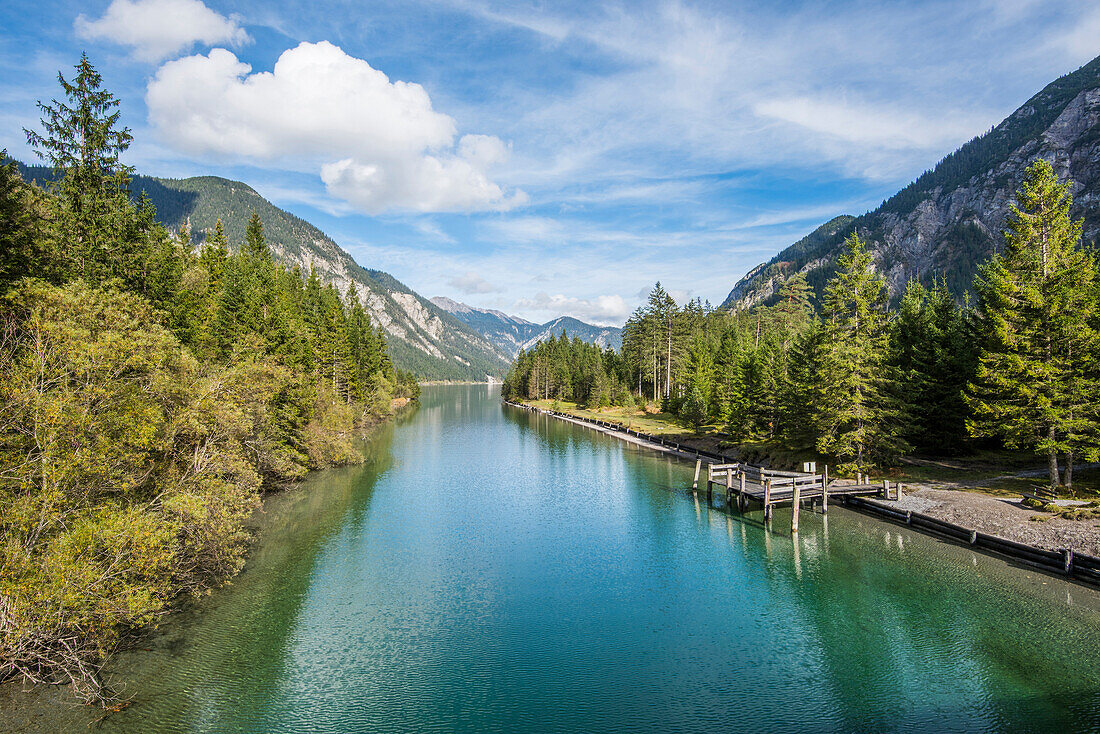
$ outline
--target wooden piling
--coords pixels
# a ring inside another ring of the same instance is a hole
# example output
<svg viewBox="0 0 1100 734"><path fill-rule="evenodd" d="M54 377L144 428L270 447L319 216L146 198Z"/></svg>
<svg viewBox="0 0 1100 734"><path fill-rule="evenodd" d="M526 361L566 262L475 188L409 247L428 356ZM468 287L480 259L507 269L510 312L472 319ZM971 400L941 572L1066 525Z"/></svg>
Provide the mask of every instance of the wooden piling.
<svg viewBox="0 0 1100 734"><path fill-rule="evenodd" d="M1067 574L1071 573L1073 564L1073 551L1069 549L1063 549L1064 561L1064 572Z"/></svg>
<svg viewBox="0 0 1100 734"><path fill-rule="evenodd" d="M798 532L798 527L800 500L800 484L796 481L793 487L793 498L792 507L793 511L792 518L791 531L792 535L796 535Z"/></svg>
<svg viewBox="0 0 1100 734"><path fill-rule="evenodd" d="M828 510L828 487L829 481L827 464L824 468L822 480L822 510L823 514L827 514Z"/></svg>
<svg viewBox="0 0 1100 734"><path fill-rule="evenodd" d="M883 485L882 495L883 499L889 499L889 481L885 477L882 481Z"/></svg>
<svg viewBox="0 0 1100 734"><path fill-rule="evenodd" d="M733 478L733 469L727 469L726 474L726 502L727 508L732 508L732 504L733 490L732 486Z"/></svg>
<svg viewBox="0 0 1100 734"><path fill-rule="evenodd" d="M766 520L771 518L771 479L764 479L764 516Z"/></svg>
<svg viewBox="0 0 1100 734"><path fill-rule="evenodd" d="M697 492L699 479L701 468L702 460L698 458L695 467L692 489L693 493ZM708 470L708 476L709 474L709 468Z"/></svg>

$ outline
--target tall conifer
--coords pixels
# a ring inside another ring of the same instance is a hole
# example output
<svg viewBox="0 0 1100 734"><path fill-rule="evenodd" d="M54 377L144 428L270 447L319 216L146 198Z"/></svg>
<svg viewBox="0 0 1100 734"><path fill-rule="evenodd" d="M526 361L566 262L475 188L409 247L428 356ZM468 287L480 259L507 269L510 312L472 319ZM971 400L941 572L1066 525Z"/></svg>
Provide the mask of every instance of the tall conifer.
<svg viewBox="0 0 1100 734"><path fill-rule="evenodd" d="M1070 218L1071 197L1066 184L1059 183L1049 162L1039 159L1029 166L1007 223L1005 252L996 254L982 269L976 285L979 297L979 318L987 338L975 378L967 393L973 416L967 427L974 436L999 436L1010 448L1035 449L1047 457L1050 487L1060 485L1059 454L1095 457L1098 448L1095 433L1097 402L1094 362L1097 347L1096 320L1096 271L1092 256L1078 249L1083 224Z"/></svg>

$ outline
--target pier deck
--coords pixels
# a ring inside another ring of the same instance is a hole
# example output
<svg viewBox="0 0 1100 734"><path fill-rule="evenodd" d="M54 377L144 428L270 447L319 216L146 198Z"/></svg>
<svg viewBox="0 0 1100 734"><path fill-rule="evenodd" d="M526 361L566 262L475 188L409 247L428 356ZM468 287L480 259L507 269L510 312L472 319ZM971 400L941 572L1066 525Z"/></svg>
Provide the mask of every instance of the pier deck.
<svg viewBox="0 0 1100 734"><path fill-rule="evenodd" d="M770 518L776 505L789 505L793 506L792 533L798 533L798 511L803 503L809 502L813 508L819 501L823 512L827 512L829 498L839 496L879 496L887 499L891 498L891 486L889 482L874 483L860 475L855 483L829 480L827 473L779 471L740 463L706 465L706 493L708 502L712 502L715 487L724 492L725 503L732 508L735 504L744 512L750 501L761 504L766 518ZM697 492L703 461L698 459L691 491ZM900 485L894 484L893 499L900 497Z"/></svg>

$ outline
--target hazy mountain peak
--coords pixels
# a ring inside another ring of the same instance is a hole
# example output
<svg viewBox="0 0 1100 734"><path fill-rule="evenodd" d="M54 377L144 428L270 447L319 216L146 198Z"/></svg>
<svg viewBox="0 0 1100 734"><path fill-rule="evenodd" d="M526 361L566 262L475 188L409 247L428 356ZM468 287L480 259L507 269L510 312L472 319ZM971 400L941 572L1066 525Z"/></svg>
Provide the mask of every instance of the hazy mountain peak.
<svg viewBox="0 0 1100 734"><path fill-rule="evenodd" d="M621 329L616 327L604 327L588 324L572 317L562 316L540 325L496 310L473 307L446 297L438 296L431 299L433 304L447 311L482 335L499 350L513 358L520 352L551 336L558 336L564 331L571 337L578 337L587 342L616 349L621 348Z"/></svg>

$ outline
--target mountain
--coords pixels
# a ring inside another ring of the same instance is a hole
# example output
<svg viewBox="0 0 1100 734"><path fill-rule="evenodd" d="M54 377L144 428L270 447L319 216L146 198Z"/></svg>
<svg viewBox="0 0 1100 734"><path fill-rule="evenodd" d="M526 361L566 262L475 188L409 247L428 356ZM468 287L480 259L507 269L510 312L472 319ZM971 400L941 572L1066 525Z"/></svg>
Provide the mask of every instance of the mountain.
<svg viewBox="0 0 1100 734"><path fill-rule="evenodd" d="M1051 83L994 128L962 146L873 211L856 218L844 216L832 220L740 279L721 306L728 308L745 308L768 301L788 278L801 271L818 293L832 273L843 241L854 229L867 241L879 271L885 276L892 296L898 296L911 276L928 283L933 276L943 276L953 293L960 295L970 287L978 266L1001 245L1005 220L1027 166L1038 157L1050 161L1061 180L1070 180L1074 201L1073 216L1084 219L1084 241L1096 243L1100 233L1100 56L1078 70Z"/></svg>
<svg viewBox="0 0 1100 734"><path fill-rule="evenodd" d="M432 303L450 313L474 329L503 353L513 359L521 350L525 350L553 335L560 335L563 330L571 337L580 337L583 341L618 350L621 346L621 329L616 327L604 327L591 325L571 317L561 317L540 325L496 310L476 308L445 297L432 297Z"/></svg>
<svg viewBox="0 0 1100 734"><path fill-rule="evenodd" d="M213 176L178 179L164 179L135 175L130 185L134 194L144 191L157 209L157 219L173 232L186 222L191 226L193 244L199 245L207 233L211 233L219 216L234 250L243 241L247 223L254 209L261 217L269 246L277 259L306 273L312 266L324 280L334 282L343 293L352 283L376 324L381 324L387 332L390 355L396 366L411 371L422 379L485 380L487 376L502 376L509 361L475 330L384 272L363 268L344 250L316 227L269 202L247 184ZM44 182L52 179L52 170L43 166L20 166L24 179Z"/></svg>
<svg viewBox="0 0 1100 734"><path fill-rule="evenodd" d="M538 327L538 331L530 336L523 346L524 350L529 348L553 335L559 335L564 331L571 337L580 337L583 341L603 347L610 347L616 350L621 349L622 337L622 329L618 327L595 326L571 317L560 317Z"/></svg>

